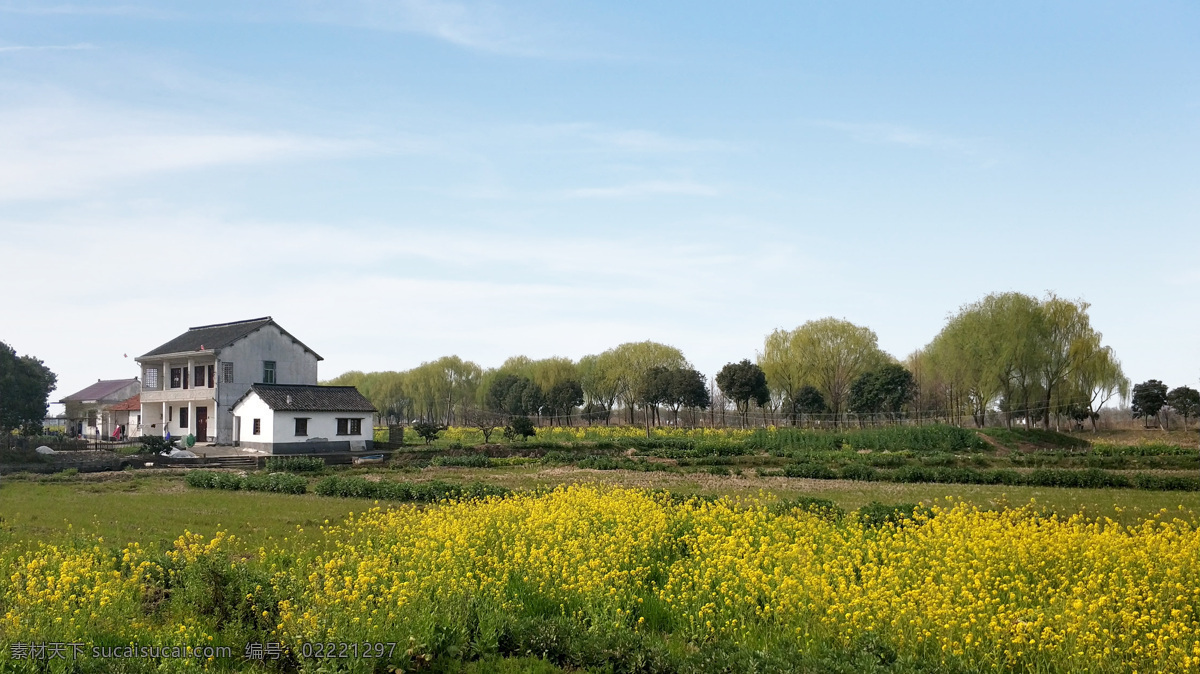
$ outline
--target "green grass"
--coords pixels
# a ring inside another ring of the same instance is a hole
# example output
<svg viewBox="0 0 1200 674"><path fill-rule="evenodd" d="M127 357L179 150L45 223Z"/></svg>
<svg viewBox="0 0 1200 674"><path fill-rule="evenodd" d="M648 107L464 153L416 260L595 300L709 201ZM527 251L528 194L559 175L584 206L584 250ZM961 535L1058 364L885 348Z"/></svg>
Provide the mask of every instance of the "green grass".
<svg viewBox="0 0 1200 674"><path fill-rule="evenodd" d="M318 527L326 521L341 521L349 512L364 509L364 502L316 496L192 489L185 486L181 474L144 476L122 473L104 481L77 479L54 481L12 479L11 475L0 479L0 526L18 538L28 540L50 540L73 533L97 534L110 541L168 544L187 530L209 536L223 528L243 539L248 549L254 549L272 539L316 536Z"/></svg>
<svg viewBox="0 0 1200 674"><path fill-rule="evenodd" d="M273 540L310 540L325 521L339 522L349 513L375 505L372 500L325 497L311 493L300 495L187 488L181 474L152 474L129 472L106 476L103 480L81 475L67 478L5 477L0 482L0 530L26 542L57 540L75 533L95 534L115 542L139 541L144 545L167 546L186 530L210 536L222 528L242 538L248 550ZM1064 516L1081 511L1094 516L1107 516L1131 524L1165 509L1200 524L1200 494L1124 489L1085 489L993 485L911 484L771 477L714 475L707 473L650 472L621 470L584 470L569 466L522 465L485 468L434 467L404 471L407 479L422 482L441 480L456 483L480 482L515 489L551 488L560 484L601 483L665 490L687 496L786 499L823 498L850 512L870 503L930 503L958 499L987 508L1018 506L1033 501ZM340 474L364 476L372 472L383 472L389 480L402 471L350 470Z"/></svg>

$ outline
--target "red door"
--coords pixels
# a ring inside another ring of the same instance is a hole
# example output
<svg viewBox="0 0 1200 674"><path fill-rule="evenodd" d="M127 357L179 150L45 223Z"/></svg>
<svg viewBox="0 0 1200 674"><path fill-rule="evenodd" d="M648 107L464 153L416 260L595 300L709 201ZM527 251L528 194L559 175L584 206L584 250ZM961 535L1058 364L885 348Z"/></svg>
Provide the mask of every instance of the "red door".
<svg viewBox="0 0 1200 674"><path fill-rule="evenodd" d="M207 442L207 407L197 407L195 410L195 433L197 442Z"/></svg>

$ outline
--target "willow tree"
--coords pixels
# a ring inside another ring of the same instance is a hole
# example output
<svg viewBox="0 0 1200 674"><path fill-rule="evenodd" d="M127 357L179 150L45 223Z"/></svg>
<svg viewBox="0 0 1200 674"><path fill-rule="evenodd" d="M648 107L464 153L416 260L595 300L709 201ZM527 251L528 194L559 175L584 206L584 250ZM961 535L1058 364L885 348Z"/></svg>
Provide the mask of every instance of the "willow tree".
<svg viewBox="0 0 1200 674"><path fill-rule="evenodd" d="M620 394L621 386L616 355L611 349L601 354L585 356L579 360L578 370L585 401L585 408L593 410L603 410L604 423L609 425L612 410Z"/></svg>
<svg viewBox="0 0 1200 674"><path fill-rule="evenodd" d="M765 374L771 394L779 398L793 426L797 425L799 412L798 394L811 378L806 368L808 364L800 357L799 347L796 343L796 332L780 329L776 329L766 337L763 349L757 356L757 364Z"/></svg>
<svg viewBox="0 0 1200 674"><path fill-rule="evenodd" d="M1129 399L1131 383L1123 372L1120 362L1111 347L1102 346L1076 371L1071 387L1072 396L1078 396L1077 400L1086 401L1087 409L1094 433L1098 431L1099 410L1115 396L1123 400Z"/></svg>
<svg viewBox="0 0 1200 674"><path fill-rule="evenodd" d="M836 425L843 409L852 383L861 375L889 361L889 356L879 349L877 335L868 328L830 317L808 322L792 331L788 352L796 372L804 373L804 383L811 383L821 393Z"/></svg>
<svg viewBox="0 0 1200 674"><path fill-rule="evenodd" d="M1060 299L1051 292L1041 306L1043 315L1042 328L1037 335L1040 360L1040 372L1043 398L1040 410L1044 427L1049 430L1052 400L1059 391L1069 386L1071 381L1082 373L1091 361L1101 356L1101 335L1092 328L1087 312L1089 304L1081 300L1076 302Z"/></svg>
<svg viewBox="0 0 1200 674"><path fill-rule="evenodd" d="M668 369L687 368L691 366L678 348L651 341L622 343L612 350L613 375L617 386L618 398L624 402L629 413L629 423L634 423L633 411L637 401L637 393L643 386L643 380L657 367Z"/></svg>

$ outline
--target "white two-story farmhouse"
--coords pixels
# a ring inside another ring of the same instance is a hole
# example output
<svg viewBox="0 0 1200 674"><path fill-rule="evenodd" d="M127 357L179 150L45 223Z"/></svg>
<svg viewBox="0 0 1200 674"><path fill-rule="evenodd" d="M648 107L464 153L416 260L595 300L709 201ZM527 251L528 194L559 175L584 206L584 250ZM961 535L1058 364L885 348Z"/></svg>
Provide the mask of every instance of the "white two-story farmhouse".
<svg viewBox="0 0 1200 674"><path fill-rule="evenodd" d="M269 317L195 327L136 359L141 369L141 410L142 432L147 435L195 436L197 442L231 443L235 440L232 406L256 384L283 384L316 386L320 356L282 328Z"/></svg>

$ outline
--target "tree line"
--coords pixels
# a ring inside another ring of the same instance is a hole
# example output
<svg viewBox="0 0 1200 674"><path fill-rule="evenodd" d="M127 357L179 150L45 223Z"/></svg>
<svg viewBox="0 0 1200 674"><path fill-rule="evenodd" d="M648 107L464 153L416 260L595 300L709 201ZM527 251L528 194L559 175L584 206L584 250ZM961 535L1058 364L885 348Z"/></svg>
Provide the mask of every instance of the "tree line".
<svg viewBox="0 0 1200 674"><path fill-rule="evenodd" d="M759 414L765 423L838 425L850 422L909 419L1051 427L1065 420L1077 426L1089 421L1095 426L1102 406L1135 393L1134 415L1151 418L1170 408L1186 418L1197 416L1188 387L1162 392L1160 405L1150 392L1138 397L1114 353L1090 323L1089 303L1049 294L1043 298L1013 292L992 294L958 309L929 344L900 360L882 350L872 329L832 317L809 321L791 330L779 329L768 335L755 357L727 363L710 382L673 346L649 341L628 343L576 360L558 357L536 360L517 355L492 370L451 355L404 372L347 373L328 383L355 385L392 420L429 420L448 425L477 423L482 416L529 417L557 425L627 423L697 425L707 410L711 423L729 409L742 426Z"/></svg>

